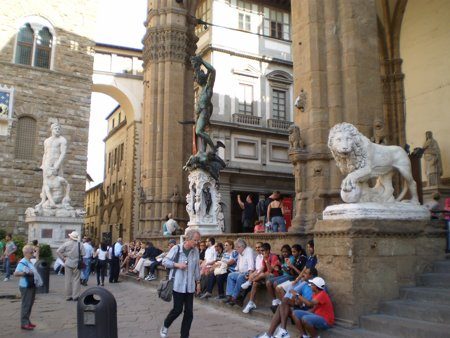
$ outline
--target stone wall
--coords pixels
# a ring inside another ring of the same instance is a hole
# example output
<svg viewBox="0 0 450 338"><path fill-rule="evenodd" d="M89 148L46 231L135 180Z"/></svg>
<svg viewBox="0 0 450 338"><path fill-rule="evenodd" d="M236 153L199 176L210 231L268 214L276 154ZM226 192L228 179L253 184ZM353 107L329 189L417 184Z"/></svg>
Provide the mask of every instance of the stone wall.
<svg viewBox="0 0 450 338"><path fill-rule="evenodd" d="M83 208L85 184L90 104L92 81L93 58L91 52L94 45L92 38L94 30L96 7L96 0L84 1L81 5L68 1L21 1L7 2L2 8L2 24L0 28L0 84L14 88L14 100L13 115L7 135L0 135L0 227L17 232L24 232L23 214L26 208L35 205L39 202L42 182L42 172L37 170L41 164L43 152L43 141L50 136L50 124L57 121L62 125L62 134L68 141L67 155L64 164L64 176L71 185L71 193L72 205L77 208ZM46 69L16 64L12 63L16 34L23 19L30 16L40 16L51 22L55 31L54 54L51 69ZM19 116L28 116L36 119L36 129L35 142L32 158L27 160L17 159L15 153L17 130L17 122Z"/></svg>

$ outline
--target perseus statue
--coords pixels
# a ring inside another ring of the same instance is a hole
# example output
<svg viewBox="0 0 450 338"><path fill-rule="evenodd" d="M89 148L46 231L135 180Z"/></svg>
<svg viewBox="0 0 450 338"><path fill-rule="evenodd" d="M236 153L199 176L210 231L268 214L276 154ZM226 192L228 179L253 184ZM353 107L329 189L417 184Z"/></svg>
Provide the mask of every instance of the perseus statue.
<svg viewBox="0 0 450 338"><path fill-rule="evenodd" d="M205 153L208 145L209 145L212 151L216 152L218 147L223 146L222 142L219 142L215 145L208 133L204 130L210 125L210 119L213 112L213 106L212 101L213 91L216 75L216 70L212 65L202 59L199 55L191 57L191 61L194 71L194 81L199 85L201 89L195 109L195 135L202 140L200 147L197 142L197 153L201 152ZM206 73L201 69L202 64L206 69Z"/></svg>

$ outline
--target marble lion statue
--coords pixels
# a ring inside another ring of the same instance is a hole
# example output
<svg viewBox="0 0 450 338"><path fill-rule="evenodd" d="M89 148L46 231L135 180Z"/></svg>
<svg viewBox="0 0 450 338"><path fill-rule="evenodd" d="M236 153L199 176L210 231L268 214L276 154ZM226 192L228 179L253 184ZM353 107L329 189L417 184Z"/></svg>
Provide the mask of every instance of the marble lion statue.
<svg viewBox="0 0 450 338"><path fill-rule="evenodd" d="M410 191L411 199L409 202L419 205L416 185L411 172L411 164L407 153L400 146L388 146L373 143L366 137L360 133L356 127L348 123L341 123L334 126L330 131L328 141L328 146L342 174L346 175L341 185L341 196L344 202L352 203L363 202L372 202L385 203L403 200L408 190ZM403 187L396 200L393 194L392 177L395 168L403 178ZM376 181L373 185L374 178Z"/></svg>

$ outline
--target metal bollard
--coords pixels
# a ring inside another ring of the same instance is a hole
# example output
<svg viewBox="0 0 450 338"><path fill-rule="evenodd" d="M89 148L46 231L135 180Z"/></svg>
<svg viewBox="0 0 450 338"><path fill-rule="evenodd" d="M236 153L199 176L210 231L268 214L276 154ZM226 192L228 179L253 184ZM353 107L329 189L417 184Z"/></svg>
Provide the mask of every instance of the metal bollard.
<svg viewBox="0 0 450 338"><path fill-rule="evenodd" d="M35 264L36 269L38 272L43 282L43 286L36 288L36 293L49 293L49 283L50 279L49 278L50 270L50 266L47 261L43 260L38 260Z"/></svg>
<svg viewBox="0 0 450 338"><path fill-rule="evenodd" d="M117 306L116 301L112 293L103 288L93 287L82 293L78 300L77 309L77 326L78 338L95 338L99 337L106 338L118 338L117 323Z"/></svg>

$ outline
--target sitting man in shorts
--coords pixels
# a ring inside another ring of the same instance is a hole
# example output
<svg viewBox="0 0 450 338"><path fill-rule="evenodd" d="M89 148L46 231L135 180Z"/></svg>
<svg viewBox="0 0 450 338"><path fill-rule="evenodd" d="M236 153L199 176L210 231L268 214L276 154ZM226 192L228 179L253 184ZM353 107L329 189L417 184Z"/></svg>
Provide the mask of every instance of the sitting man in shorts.
<svg viewBox="0 0 450 338"><path fill-rule="evenodd" d="M317 276L317 271L314 267L313 269L305 269L302 273L301 278L294 288L290 288L290 291L286 293L282 301L281 305L277 308L270 324L269 330L266 332L257 336L259 338L267 338L276 337L289 338L290 336L286 328L289 317L293 320L293 310L298 309L303 309L307 310L309 308L304 304L296 304L296 296L300 295L308 300L312 300L313 294L312 288L307 281Z"/></svg>
<svg viewBox="0 0 450 338"><path fill-rule="evenodd" d="M257 275L252 278L252 287L249 300L246 306L243 310L243 313L248 313L252 310L256 308L254 301L256 294L257 289L261 282L265 283L268 277L273 277L278 276L281 268L281 264L277 255L272 253L271 252L271 247L269 243L263 243L261 247L261 251L263 256L262 265L262 270Z"/></svg>
<svg viewBox="0 0 450 338"><path fill-rule="evenodd" d="M330 328L334 323L334 309L330 298L328 294L325 290L325 282L321 277L316 277L309 281L309 282L313 291L313 299L310 301L304 297L299 295L296 296L296 302L305 304L307 306L312 307L312 309L308 311L302 310L294 310L294 318L295 324L303 338L309 337L314 338L318 336L318 330L325 330Z"/></svg>

